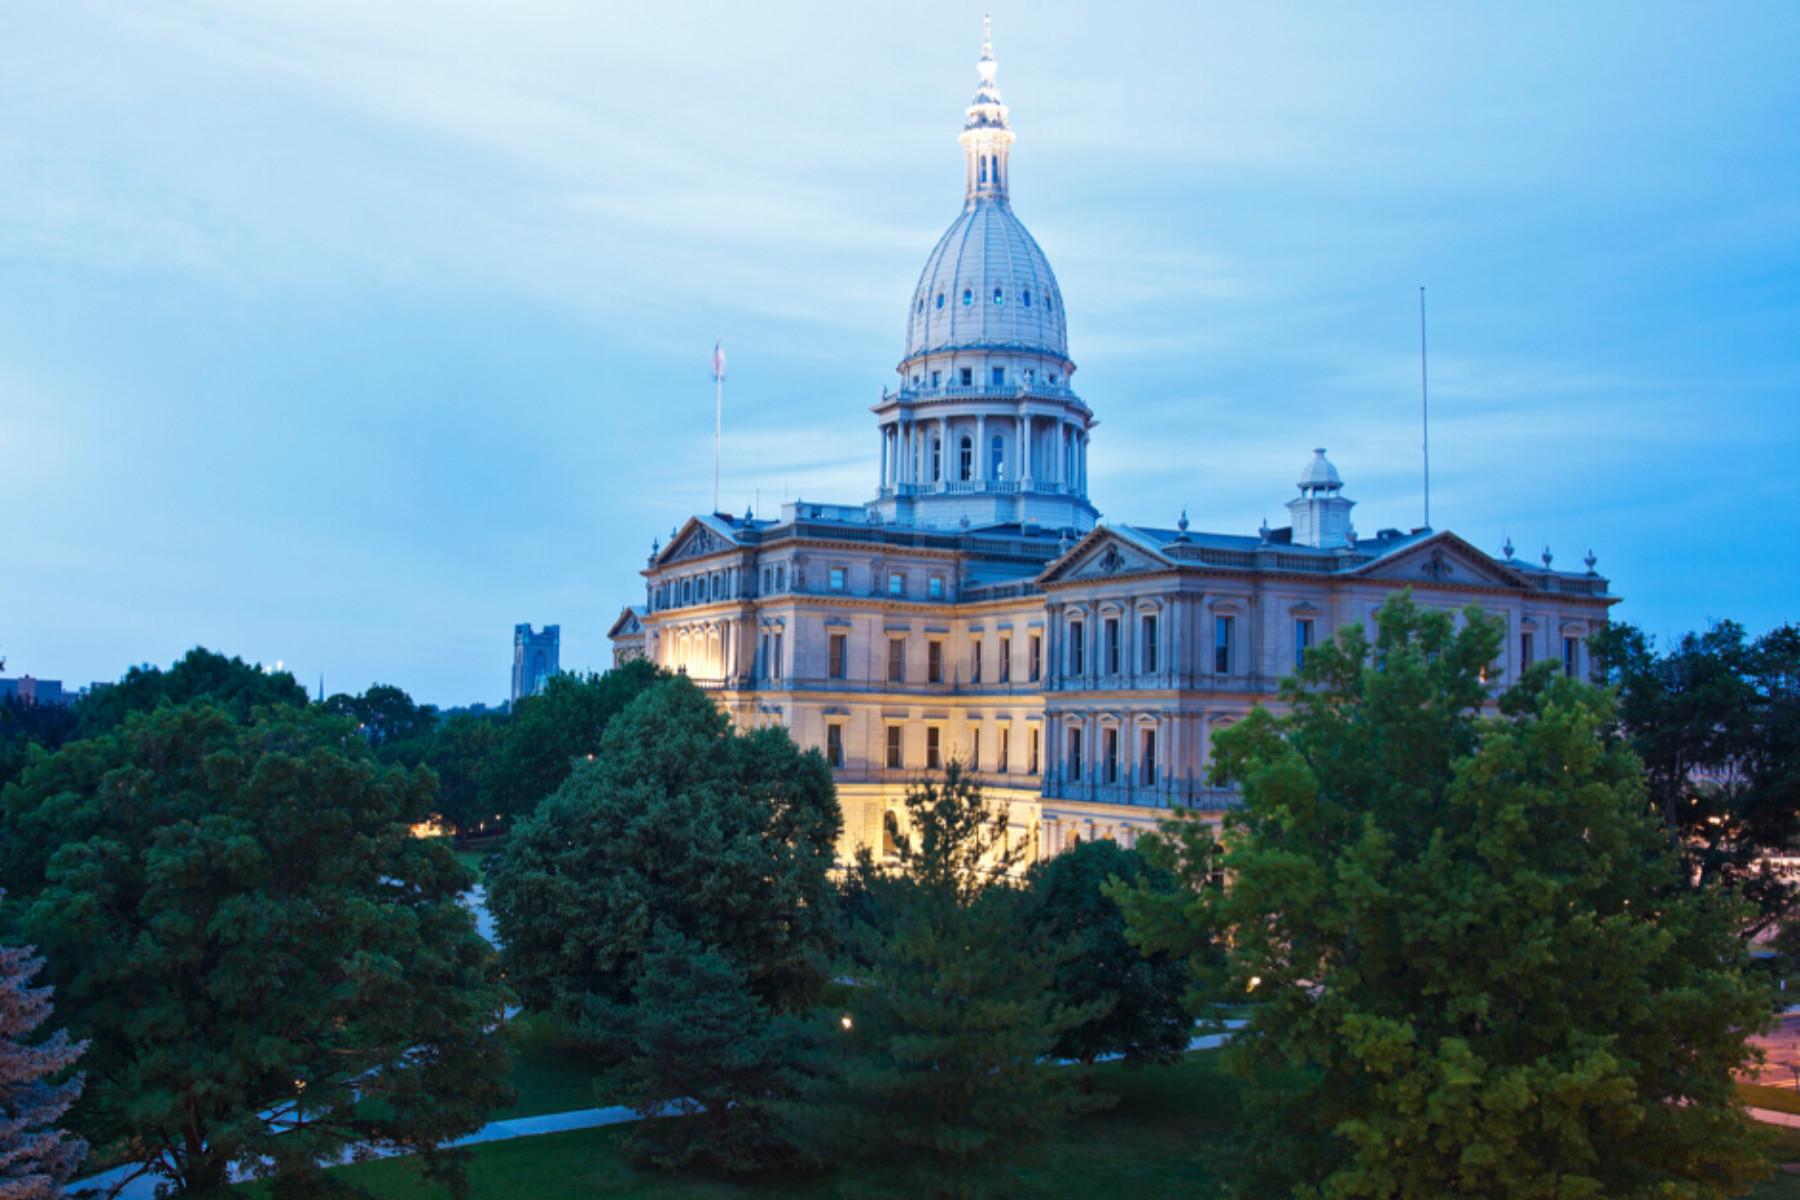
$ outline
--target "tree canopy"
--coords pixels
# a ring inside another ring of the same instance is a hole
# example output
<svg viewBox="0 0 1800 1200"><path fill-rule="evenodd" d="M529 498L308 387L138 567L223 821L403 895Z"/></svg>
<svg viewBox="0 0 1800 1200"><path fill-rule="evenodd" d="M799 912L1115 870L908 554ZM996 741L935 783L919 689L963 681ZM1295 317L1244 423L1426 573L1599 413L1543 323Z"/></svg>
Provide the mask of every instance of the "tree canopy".
<svg viewBox="0 0 1800 1200"><path fill-rule="evenodd" d="M80 1076L54 1082L78 1060L86 1046L71 1041L64 1030L44 1036L39 1029L52 1012L51 988L30 986L43 963L26 947L0 945L0 1200L54 1200L83 1159L87 1146L54 1127L82 1091Z"/></svg>
<svg viewBox="0 0 1800 1200"><path fill-rule="evenodd" d="M79 735L85 737L117 728L130 713L151 711L162 703L180 704L206 699L238 720L245 720L254 709L276 705L305 706L309 701L305 690L288 671L271 671L197 646L167 670L149 665L132 667L120 682L94 691L78 702Z"/></svg>
<svg viewBox="0 0 1800 1200"><path fill-rule="evenodd" d="M1744 1036L1767 1020L1767 991L1746 979L1730 898L1681 886L1675 862L1646 806L1642 769L1627 747L1603 735L1614 718L1609 695L1589 685L1534 671L1488 716L1484 671L1500 651L1500 626L1471 607L1457 620L1398 595L1381 608L1373 647L1357 626L1309 654L1301 676L1282 685L1283 715L1260 709L1216 738L1218 782L1241 784L1244 805L1228 817L1221 864L1209 831L1190 821L1152 844L1152 858L1177 868L1206 904L1184 928L1141 891L1126 899L1129 915L1150 945L1193 954L1214 994L1258 999L1249 1033L1228 1053L1247 1080L1254 1114L1237 1173L1238 1194L1325 1197L1720 1197L1740 1192L1761 1169L1760 1147L1733 1095L1732 1072L1748 1059ZM1231 875L1228 891L1205 887L1219 865ZM1221 930L1233 940L1228 962L1214 956Z"/></svg>
<svg viewBox="0 0 1800 1200"><path fill-rule="evenodd" d="M215 703L196 701L129 713L118 727L39 758L0 795L0 873L14 889L0 918L43 951L69 1029L88 1040L86 1093L73 1112L79 1130L195 1193L224 1188L229 1168L270 1164L290 1179L310 1176L317 1160L353 1144L420 1150L433 1170L452 1164L437 1153L438 1143L476 1128L504 1097L505 1048L492 1033L505 999L492 954L458 897L473 881L445 846L407 832L430 811L430 777L381 767L347 723L313 708L277 705L239 721Z"/></svg>

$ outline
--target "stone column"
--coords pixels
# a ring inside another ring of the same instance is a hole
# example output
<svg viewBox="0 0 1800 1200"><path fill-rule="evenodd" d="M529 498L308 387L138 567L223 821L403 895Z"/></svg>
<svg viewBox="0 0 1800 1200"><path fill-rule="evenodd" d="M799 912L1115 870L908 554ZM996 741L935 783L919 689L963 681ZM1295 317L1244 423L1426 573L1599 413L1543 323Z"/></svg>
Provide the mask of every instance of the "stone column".
<svg viewBox="0 0 1800 1200"><path fill-rule="evenodd" d="M936 482L941 483L951 478L953 471L949 438L947 417L940 416L938 422L938 456L939 470Z"/></svg>
<svg viewBox="0 0 1800 1200"><path fill-rule="evenodd" d="M888 428L884 423L881 429L880 487L885 488L890 486L888 478L889 459L888 446L889 441Z"/></svg>
<svg viewBox="0 0 1800 1200"><path fill-rule="evenodd" d="M976 428L974 452L974 480L983 485L982 490L986 490L985 485L988 480L986 418L984 413L976 416Z"/></svg>
<svg viewBox="0 0 1800 1200"><path fill-rule="evenodd" d="M1032 427L1033 419L1028 412L1022 412L1019 419L1020 437L1019 459L1020 467L1017 473L1022 490L1029 488L1032 482Z"/></svg>

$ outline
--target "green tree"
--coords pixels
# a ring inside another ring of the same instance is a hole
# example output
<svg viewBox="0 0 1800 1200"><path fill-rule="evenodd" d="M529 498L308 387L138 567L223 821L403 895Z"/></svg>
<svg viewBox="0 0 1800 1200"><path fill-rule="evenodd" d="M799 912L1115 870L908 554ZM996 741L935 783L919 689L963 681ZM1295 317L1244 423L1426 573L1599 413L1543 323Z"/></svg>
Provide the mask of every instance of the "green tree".
<svg viewBox="0 0 1800 1200"><path fill-rule="evenodd" d="M370 746L382 754L384 761L412 760L405 765L414 765L424 757L424 743L436 725L437 715L435 707L418 705L401 687L377 683L358 695L334 694L324 704L328 712L351 719ZM410 755L405 753L407 747L415 747Z"/></svg>
<svg viewBox="0 0 1800 1200"><path fill-rule="evenodd" d="M54 1128L81 1092L82 1082L79 1076L54 1084L48 1080L69 1070L86 1047L70 1040L63 1030L42 1038L36 1031L51 1014L51 988L29 986L42 965L29 948L0 945L0 1200L53 1200L80 1164L87 1146Z"/></svg>
<svg viewBox="0 0 1800 1200"><path fill-rule="evenodd" d="M1124 914L1108 891L1121 888L1173 894L1176 888L1173 872L1148 864L1141 855L1110 840L1091 840L1035 865L1028 874L1027 924L1068 956L1056 970L1053 986L1057 1004L1071 1010L1090 1004L1103 1006L1096 1014L1062 1032L1051 1053L1081 1063L1083 1091L1092 1091L1092 1065L1099 1056L1117 1053L1132 1065L1172 1062L1184 1052L1193 1034L1193 1013L1183 999L1189 982L1186 965L1180 958L1163 952L1144 953L1128 939Z"/></svg>
<svg viewBox="0 0 1800 1200"><path fill-rule="evenodd" d="M558 789L569 776L575 763L598 755L607 725L644 691L667 675L646 660L634 660L600 675L559 674L550 678L542 692L519 699L502 728L497 751L490 757L483 778L483 803L488 812L509 821L530 813L542 799Z"/></svg>
<svg viewBox="0 0 1800 1200"><path fill-rule="evenodd" d="M74 734L77 721L72 705L28 704L13 695L0 699L0 787L18 777L29 758L33 747L40 747L47 752L53 752Z"/></svg>
<svg viewBox="0 0 1800 1200"><path fill-rule="evenodd" d="M270 707L245 724L210 703L187 703L129 715L118 729L38 759L0 795L0 874L14 887L4 919L42 949L69 1028L89 1041L86 1092L74 1111L78 1129L194 1195L225 1193L229 1169L272 1162L285 1187L314 1175L316 1161L358 1144L416 1150L435 1174L457 1167L437 1146L482 1124L489 1110L506 1099L504 1046L494 1032L505 999L493 955L458 898L472 880L443 844L411 837L407 828L429 812L430 776L381 767L346 723L310 707Z"/></svg>
<svg viewBox="0 0 1800 1200"><path fill-rule="evenodd" d="M1217 737L1217 781L1242 785L1243 806L1228 817L1222 865L1191 822L1159 845L1204 903L1186 934L1166 920L1144 925L1149 945L1194 954L1207 982L1259 998L1248 1034L1227 1053L1247 1080L1252 1112L1237 1174L1238 1194L1313 1197L1720 1197L1741 1192L1763 1167L1759 1144L1734 1096L1731 1074L1749 1058L1744 1037L1767 1021L1766 992L1746 979L1734 899L1681 887L1666 841L1646 809L1641 767L1626 746L1603 736L1614 715L1606 692L1536 670L1501 700L1502 715L1487 715L1484 672L1501 648L1500 626L1471 607L1458 622L1398 595L1380 609L1373 648L1356 625L1310 655L1301 676L1282 685L1283 716L1261 709ZM1207 969L1220 928L1234 939L1222 980ZM1231 875L1227 891L1203 886L1219 864Z"/></svg>
<svg viewBox="0 0 1800 1200"><path fill-rule="evenodd" d="M288 671L272 671L197 646L167 670L148 665L133 667L119 683L95 690L76 704L80 736L87 737L119 727L130 713L151 711L162 703L181 704L199 700L209 701L242 722L254 709L276 705L304 706L309 702L305 691Z"/></svg>
<svg viewBox="0 0 1800 1200"><path fill-rule="evenodd" d="M438 778L436 812L458 834L478 832L495 814L484 805L482 782L489 763L496 753L502 734L502 724L498 718L463 712L454 714L437 726L429 738L423 761Z"/></svg>
<svg viewBox="0 0 1800 1200"><path fill-rule="evenodd" d="M865 849L857 865L874 919L857 933L859 970L847 1026L832 1033L842 1042L841 1067L833 1071L829 1055L817 1063L805 1100L789 1109L791 1135L812 1157L839 1164L861 1188L915 1196L960 1197L1007 1190L1006 1165L1021 1149L1047 1136L1061 1121L1098 1103L1077 1093L1075 1074L1047 1063L1060 1037L1101 1012L1103 1004L1066 1005L1056 991L1056 973L1066 954L1027 929L1026 894L1013 880L1030 851L1030 839L1012 833L1004 807L989 805L964 767L952 761L940 781L923 781L907 794L908 830L888 816L899 857L899 875L882 880Z"/></svg>
<svg viewBox="0 0 1800 1200"><path fill-rule="evenodd" d="M509 978L529 1006L556 1013L609 1067L621 1065L635 1103L663 1104L688 1096L704 1103L707 1119L638 1135L668 1161L686 1161L726 1124L739 1131L715 1162L742 1166L758 1122L759 1090L748 1082L731 1040L707 1040L720 1010L752 1022L738 1031L745 1047L767 1036L766 1019L802 1011L817 1000L830 944L830 869L841 821L829 770L816 752L800 752L783 729L765 728L738 735L709 696L683 677L653 685L611 722L596 753L514 830L488 876L489 893ZM726 993L688 992L663 984L674 973L686 973ZM683 1057L669 1049L669 1023L696 1031ZM650 987L662 1008L652 1013L639 1002ZM647 962L653 946L661 947L655 972Z"/></svg>
<svg viewBox="0 0 1800 1200"><path fill-rule="evenodd" d="M1743 895L1755 908L1741 933L1749 939L1794 916L1800 901L1800 886L1767 863L1768 855L1789 852L1800 839L1800 627L1788 624L1752 641L1741 626L1729 621L1681 637L1664 650L1634 625L1611 625L1593 641L1601 676L1619 692L1618 722L1644 765L1650 802L1682 859L1684 879L1700 890L1722 885Z"/></svg>

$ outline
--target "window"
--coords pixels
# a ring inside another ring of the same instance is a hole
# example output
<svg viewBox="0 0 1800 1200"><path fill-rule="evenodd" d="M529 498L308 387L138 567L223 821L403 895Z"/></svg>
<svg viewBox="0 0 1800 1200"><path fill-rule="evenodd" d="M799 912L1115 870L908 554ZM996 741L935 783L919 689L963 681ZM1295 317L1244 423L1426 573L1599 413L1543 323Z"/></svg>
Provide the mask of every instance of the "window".
<svg viewBox="0 0 1800 1200"><path fill-rule="evenodd" d="M932 726L927 728L926 735L926 768L932 770L941 769L941 731L939 727Z"/></svg>
<svg viewBox="0 0 1800 1200"><path fill-rule="evenodd" d="M764 676L773 678L772 638L770 634L764 632L760 638L760 654Z"/></svg>
<svg viewBox="0 0 1800 1200"><path fill-rule="evenodd" d="M995 386L1003 386L1005 383L1005 368L1000 366L991 367L991 384Z"/></svg>
<svg viewBox="0 0 1800 1200"><path fill-rule="evenodd" d="M1116 618L1110 617L1105 619L1103 628L1104 633L1105 673L1116 675L1120 670L1120 621Z"/></svg>
<svg viewBox="0 0 1800 1200"><path fill-rule="evenodd" d="M682 582L682 604L692 603L692 579L684 579Z"/></svg>
<svg viewBox="0 0 1800 1200"><path fill-rule="evenodd" d="M1520 654L1522 667L1529 667L1533 661L1533 635L1528 632L1520 634Z"/></svg>
<svg viewBox="0 0 1800 1200"><path fill-rule="evenodd" d="M931 371L931 387L935 389L940 386L941 380L941 371L937 370Z"/></svg>
<svg viewBox="0 0 1800 1200"><path fill-rule="evenodd" d="M1156 751L1156 731L1152 729L1144 729L1141 735L1141 746L1139 780L1141 785L1151 787L1155 786L1157 782Z"/></svg>
<svg viewBox="0 0 1800 1200"><path fill-rule="evenodd" d="M1314 622L1310 619L1297 619L1295 625L1295 649L1294 666L1296 671L1303 670L1307 653L1313 642Z"/></svg>
<svg viewBox="0 0 1800 1200"><path fill-rule="evenodd" d="M944 307L945 301L945 294L941 292L937 294L935 302L935 307L940 310Z"/></svg>
<svg viewBox="0 0 1800 1200"><path fill-rule="evenodd" d="M826 727L826 755L828 763L832 768L841 769L845 766L843 739L843 728L841 724L833 723Z"/></svg>
<svg viewBox="0 0 1800 1200"><path fill-rule="evenodd" d="M944 595L944 581L942 576L933 575L928 578L928 596L933 599L942 599Z"/></svg>
<svg viewBox="0 0 1800 1200"><path fill-rule="evenodd" d="M996 481L1003 480L1005 476L1004 467L1004 441L1001 435L995 434L991 440L991 449L990 453L991 461L990 477Z"/></svg>
<svg viewBox="0 0 1800 1200"><path fill-rule="evenodd" d="M973 369L970 367L963 367L959 369L959 377L961 385L965 387L972 386L973 374Z"/></svg>
<svg viewBox="0 0 1800 1200"><path fill-rule="evenodd" d="M847 580L847 571L845 567L836 566L829 568L829 588L834 591L841 591L845 589Z"/></svg>
<svg viewBox="0 0 1800 1200"><path fill-rule="evenodd" d="M886 858L891 859L897 858L899 853L895 836L896 820L895 813L884 813L882 827L883 854Z"/></svg>
<svg viewBox="0 0 1800 1200"><path fill-rule="evenodd" d="M977 635L971 638L971 667L970 682L975 685L982 682L983 657L981 636Z"/></svg>
<svg viewBox="0 0 1800 1200"><path fill-rule="evenodd" d="M905 683L905 640L901 638L890 638L888 657L888 683Z"/></svg>
<svg viewBox="0 0 1800 1200"><path fill-rule="evenodd" d="M770 674L772 678L779 680L782 676L783 644L784 634L778 631L773 636L773 656Z"/></svg>
<svg viewBox="0 0 1800 1200"><path fill-rule="evenodd" d="M941 439L933 438L931 442L931 479L935 482L942 479L942 468L943 448Z"/></svg>
<svg viewBox="0 0 1800 1200"><path fill-rule="evenodd" d="M992 299L994 305L999 306L1004 305L1004 294L1001 288L997 287L993 290Z"/></svg>
<svg viewBox="0 0 1800 1200"><path fill-rule="evenodd" d="M1028 288L1022 292L1022 306L1026 308L1031 308L1031 294Z"/></svg>
<svg viewBox="0 0 1800 1200"><path fill-rule="evenodd" d="M829 641L828 668L830 678L841 680L847 678L847 651L848 635L839 633L830 635Z"/></svg>
<svg viewBox="0 0 1800 1200"><path fill-rule="evenodd" d="M1142 671L1147 674L1154 674L1158 669L1158 616L1146 614L1141 617L1141 651Z"/></svg>
<svg viewBox="0 0 1800 1200"><path fill-rule="evenodd" d="M1034 727L1028 730L1028 749L1027 772L1033 775L1039 774L1039 730Z"/></svg>
<svg viewBox="0 0 1800 1200"><path fill-rule="evenodd" d="M959 445L959 478L963 481L972 481L973 461L973 443L971 437L965 434L961 437Z"/></svg>
<svg viewBox="0 0 1800 1200"><path fill-rule="evenodd" d="M1010 636L1002 635L998 640L998 683L1009 683L1011 662L1010 649Z"/></svg>
<svg viewBox="0 0 1800 1200"><path fill-rule="evenodd" d="M971 771L979 771L981 767L981 728L978 724L971 727L971 751L968 765Z"/></svg>
<svg viewBox="0 0 1800 1200"><path fill-rule="evenodd" d="M1564 674L1568 677L1573 678L1577 676L1579 668L1580 642L1578 638L1565 636L1563 640L1563 664Z"/></svg>
<svg viewBox="0 0 1800 1200"><path fill-rule="evenodd" d="M887 591L890 596L902 596L904 592L904 574L900 572L890 572L888 576L888 586Z"/></svg>
<svg viewBox="0 0 1800 1200"><path fill-rule="evenodd" d="M998 750L996 770L1001 773L1006 773L1009 769L1010 726L1003 724L998 729Z"/></svg>
<svg viewBox="0 0 1800 1200"><path fill-rule="evenodd" d="M887 769L898 770L903 767L902 741L903 727L897 724L889 724L886 728L885 760Z"/></svg>
<svg viewBox="0 0 1800 1200"><path fill-rule="evenodd" d="M1028 681L1035 683L1041 680L1042 659L1042 640L1041 635L1034 633L1029 636L1028 647Z"/></svg>
<svg viewBox="0 0 1800 1200"><path fill-rule="evenodd" d="M917 311L920 315L924 312L925 306L925 300L922 293L917 302Z"/></svg>
<svg viewBox="0 0 1800 1200"><path fill-rule="evenodd" d="M1217 616L1215 622L1214 671L1218 673L1229 673L1232 668L1232 648L1235 620L1230 616Z"/></svg>
<svg viewBox="0 0 1800 1200"><path fill-rule="evenodd" d="M972 289L965 288L962 294L962 302L963 306L968 307L972 305L973 301L973 296Z"/></svg>
<svg viewBox="0 0 1800 1200"><path fill-rule="evenodd" d="M780 592L786 590L786 578L785 565L778 565L776 568L776 591Z"/></svg>
<svg viewBox="0 0 1800 1200"><path fill-rule="evenodd" d="M1071 620L1068 625L1068 675L1078 677L1085 673L1085 656L1084 623L1079 620Z"/></svg>
<svg viewBox="0 0 1800 1200"><path fill-rule="evenodd" d="M934 639L928 642L928 682L934 684L941 684L943 680L943 644L941 640Z"/></svg>
<svg viewBox="0 0 1800 1200"><path fill-rule="evenodd" d="M1104 729L1103 740L1104 752L1103 757L1105 782L1111 784L1118 783L1119 731L1115 728Z"/></svg>
<svg viewBox="0 0 1800 1200"><path fill-rule="evenodd" d="M1067 733L1067 759L1069 779L1075 782L1081 781L1083 772L1082 732L1081 728L1068 728Z"/></svg>

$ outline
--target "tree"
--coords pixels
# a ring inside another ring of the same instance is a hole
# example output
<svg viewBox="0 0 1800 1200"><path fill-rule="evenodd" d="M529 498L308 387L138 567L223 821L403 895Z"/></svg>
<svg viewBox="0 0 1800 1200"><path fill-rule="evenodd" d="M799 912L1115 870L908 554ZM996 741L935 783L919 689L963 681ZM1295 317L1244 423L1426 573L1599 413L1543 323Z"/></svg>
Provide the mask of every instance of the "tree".
<svg viewBox="0 0 1800 1200"><path fill-rule="evenodd" d="M1682 888L1667 844L1646 809L1642 769L1627 747L1603 736L1614 715L1607 693L1535 670L1489 714L1484 672L1501 649L1500 625L1471 607L1460 618L1421 610L1403 593L1382 607L1373 648L1357 625L1309 655L1301 676L1282 685L1283 716L1261 709L1217 737L1215 779L1242 786L1243 806L1227 817L1224 891L1204 887L1214 867L1209 839L1188 824L1160 842L1154 860L1172 863L1207 904L1184 939L1165 922L1150 922L1151 944L1178 952L1200 946L1204 982L1259 998L1249 1031L1227 1054L1247 1080L1252 1114L1236 1176L1238 1194L1328 1197L1718 1197L1738 1193L1763 1169L1759 1143L1735 1099L1731 1075L1750 1058L1744 1037L1767 1022L1766 991L1746 979L1731 897ZM1203 968L1220 929L1234 942L1228 969L1214 977Z"/></svg>
<svg viewBox="0 0 1800 1200"><path fill-rule="evenodd" d="M80 1094L82 1082L78 1076L54 1085L47 1080L68 1070L86 1049L59 1030L43 1040L29 1040L51 1013L51 988L28 986L43 965L29 947L0 946L0 1200L50 1200L62 1194L61 1187L71 1177L85 1155L86 1144L53 1128Z"/></svg>
<svg viewBox="0 0 1800 1200"><path fill-rule="evenodd" d="M325 704L327 711L351 719L372 749L391 753L381 755L385 761L412 760L405 765L415 765L424 755L424 743L436 725L437 711L434 706L417 704L404 690L394 685L376 684L359 695L335 694ZM396 755L392 752L410 746L414 748L411 754Z"/></svg>
<svg viewBox="0 0 1800 1200"><path fill-rule="evenodd" d="M1681 858L1684 878L1695 888L1728 887L1755 906L1742 931L1747 940L1792 917L1800 903L1800 886L1767 863L1768 855L1788 852L1800 837L1800 627L1788 624L1752 641L1741 626L1727 620L1701 633L1688 633L1663 652L1634 625L1611 625L1594 640L1594 656L1604 679L1619 691L1618 723L1644 765L1650 802Z"/></svg>
<svg viewBox="0 0 1800 1200"><path fill-rule="evenodd" d="M1188 978L1184 961L1164 952L1143 953L1128 940L1124 916L1108 889L1143 887L1147 891L1174 893L1174 874L1146 863L1142 856L1109 840L1091 840L1034 866L1029 873L1028 925L1069 955L1056 971L1053 986L1057 1003L1071 1010L1087 1004L1102 1004L1103 1010L1064 1031L1051 1050L1054 1055L1081 1063L1083 1091L1092 1091L1092 1064L1100 1055L1119 1054L1132 1065L1173 1062L1186 1048L1193 1033L1193 1013L1184 1001Z"/></svg>
<svg viewBox="0 0 1800 1200"><path fill-rule="evenodd" d="M15 696L0 697L0 788L15 778L22 772L34 746L52 753L76 731L76 715L70 705L26 703Z"/></svg>
<svg viewBox="0 0 1800 1200"><path fill-rule="evenodd" d="M76 705L80 736L87 737L116 728L133 712L148 712L165 702L178 705L198 700L208 700L241 721L247 719L252 710L275 705L304 706L309 702L305 691L288 671L273 671L196 646L167 671L151 665L133 667L118 684L96 689Z"/></svg>
<svg viewBox="0 0 1800 1200"><path fill-rule="evenodd" d="M465 713L453 714L433 731L424 754L424 762L438 779L436 813L460 835L479 831L494 814L483 803L482 779L501 739L501 723L497 718Z"/></svg>
<svg viewBox="0 0 1800 1200"><path fill-rule="evenodd" d="M634 660L600 675L560 674L549 678L542 692L518 700L503 727L496 752L490 757L483 778L484 808L508 821L529 813L568 778L575 763L597 755L608 723L645 690L667 675L646 660Z"/></svg>
<svg viewBox="0 0 1800 1200"><path fill-rule="evenodd" d="M809 1008L818 996L830 947L830 869L841 820L829 770L815 750L802 753L779 727L737 734L709 696L683 677L656 683L609 724L594 762L582 762L559 790L516 826L488 875L489 895L509 977L528 1006L554 1012L629 1085L635 1103L664 1104L686 1096L702 1103L706 1118L637 1135L660 1158L685 1162L725 1125L736 1131L713 1161L729 1168L744 1165L768 1082L752 1083L732 1039L710 1039L722 1013L749 1023L738 1030L745 1046L766 1036L765 1021ZM685 992L668 979L698 979L721 991ZM683 1048L668 1038L685 1025L694 1037Z"/></svg>
<svg viewBox="0 0 1800 1200"><path fill-rule="evenodd" d="M445 845L407 832L429 812L430 776L381 767L347 723L311 707L266 707L245 724L211 703L186 703L128 715L119 728L38 759L0 797L0 875L15 887L4 919L43 950L69 1027L89 1041L86 1092L73 1115L93 1141L117 1147L189 1195L227 1190L229 1171L271 1164L287 1186L314 1173L319 1160L360 1145L418 1150L434 1174L456 1167L439 1143L475 1129L507 1095L505 1047L494 1033L505 999L492 954L458 897L473 882Z"/></svg>
<svg viewBox="0 0 1800 1200"><path fill-rule="evenodd" d="M856 868L876 918L859 933L861 967L847 1027L834 1032L844 1043L841 1071L817 1063L805 1100L790 1110L791 1135L814 1157L839 1164L866 1184L909 1195L968 1197L1006 1186L1002 1177L1007 1159L1097 1101L1076 1093L1074 1074L1045 1062L1066 1032L1101 1013L1102 1004L1064 1005L1054 987L1065 954L1025 929L1025 894L1011 879L1030 851L1029 839L1012 836L1006 810L989 805L961 764L951 762L940 781L923 781L906 795L910 832L888 817L900 860L900 875L883 881L865 849Z"/></svg>

